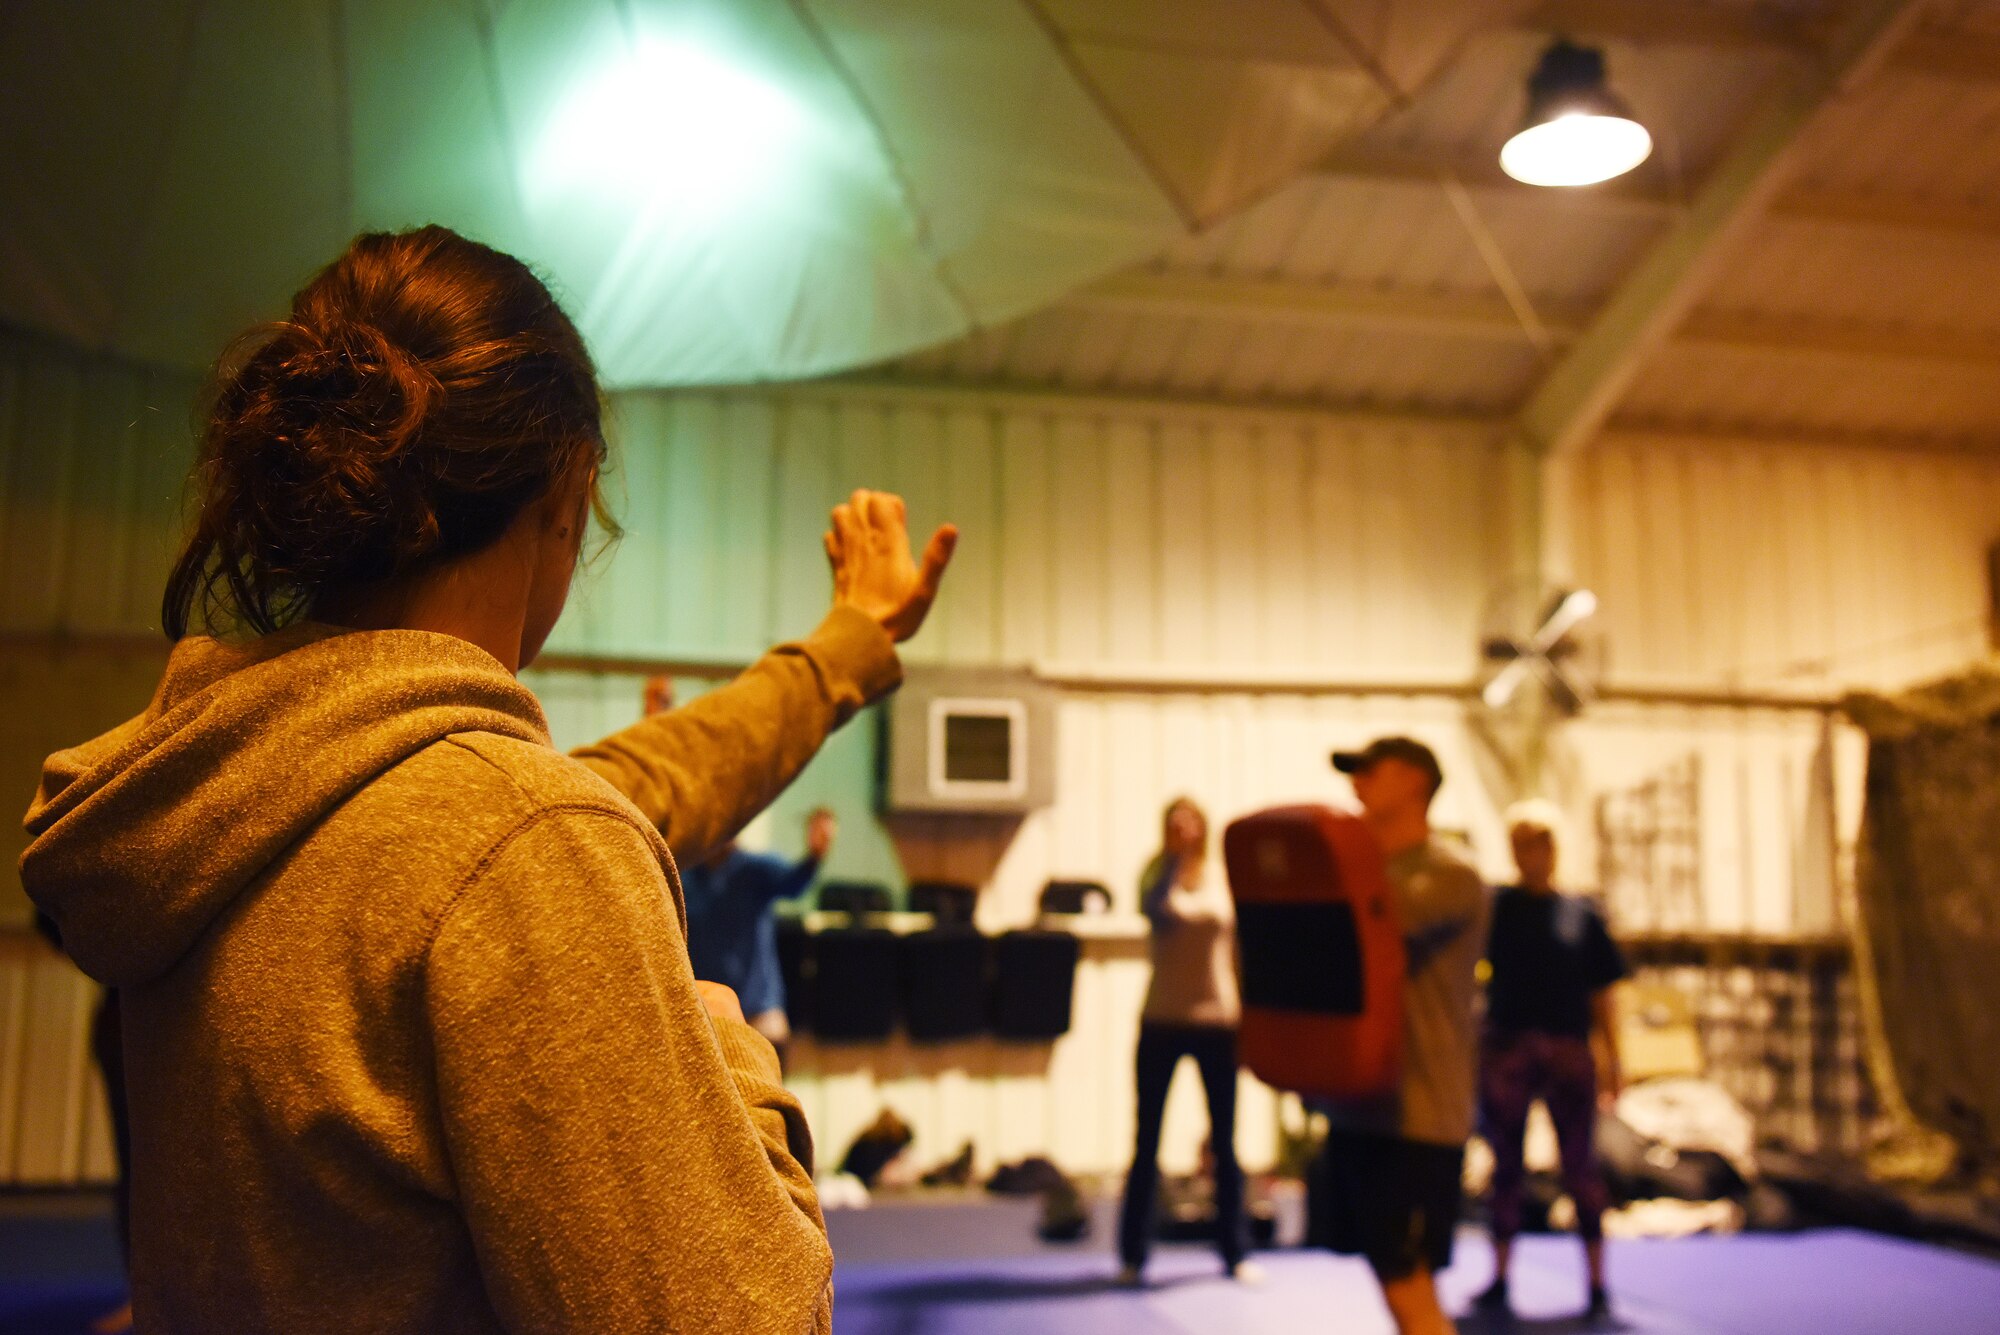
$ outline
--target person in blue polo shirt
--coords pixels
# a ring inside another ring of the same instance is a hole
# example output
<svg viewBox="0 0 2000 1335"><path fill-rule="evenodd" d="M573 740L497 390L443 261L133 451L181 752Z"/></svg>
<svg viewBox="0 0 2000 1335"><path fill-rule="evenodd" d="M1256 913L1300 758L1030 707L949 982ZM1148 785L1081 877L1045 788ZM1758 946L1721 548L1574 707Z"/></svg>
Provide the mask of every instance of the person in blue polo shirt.
<svg viewBox="0 0 2000 1335"><path fill-rule="evenodd" d="M746 852L733 841L701 864L682 870L682 881L688 921L688 947L696 978L725 985L737 992L746 1020L777 1047L782 1061L790 1034L785 1008L785 991L778 954L774 911L777 903L802 895L811 887L836 835L836 821L831 812L821 807L810 814L806 829L807 856L796 862L770 855Z"/></svg>

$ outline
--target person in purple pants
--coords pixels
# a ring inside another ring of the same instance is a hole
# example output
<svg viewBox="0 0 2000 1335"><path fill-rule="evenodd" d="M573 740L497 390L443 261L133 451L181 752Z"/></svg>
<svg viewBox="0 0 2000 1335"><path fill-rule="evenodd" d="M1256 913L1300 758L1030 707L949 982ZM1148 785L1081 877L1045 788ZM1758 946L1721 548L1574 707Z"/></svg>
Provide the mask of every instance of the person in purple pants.
<svg viewBox="0 0 2000 1335"><path fill-rule="evenodd" d="M1601 1222L1609 1197L1595 1157L1594 1133L1599 1101L1615 1099L1620 1083L1611 987L1628 974L1626 962L1593 904L1554 889L1557 850L1554 812L1542 804L1527 804L1510 814L1510 835L1521 884L1500 890L1495 899L1488 946L1490 968L1486 1028L1481 1047L1480 1104L1483 1130L1495 1157L1490 1204L1497 1276L1478 1301L1489 1309L1509 1306L1508 1273L1512 1243L1521 1226L1525 1132L1531 1107L1538 1098L1546 1105L1557 1133L1564 1187L1575 1203L1578 1230L1585 1244L1590 1286L1587 1316L1595 1320L1609 1316Z"/></svg>

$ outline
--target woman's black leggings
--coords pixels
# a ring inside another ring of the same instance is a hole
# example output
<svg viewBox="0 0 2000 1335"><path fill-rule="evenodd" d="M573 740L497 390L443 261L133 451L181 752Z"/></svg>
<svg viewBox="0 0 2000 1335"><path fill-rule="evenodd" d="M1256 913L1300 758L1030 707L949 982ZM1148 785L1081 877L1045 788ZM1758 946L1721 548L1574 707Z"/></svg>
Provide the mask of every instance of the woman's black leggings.
<svg viewBox="0 0 2000 1335"><path fill-rule="evenodd" d="M1134 1157L1126 1185L1120 1224L1120 1255L1125 1265L1144 1266L1152 1240L1159 1173L1158 1152L1165 1107L1173 1073L1183 1057L1193 1057L1199 1069L1210 1112L1218 1227L1217 1244L1225 1265L1233 1267L1244 1257L1245 1239L1243 1216L1244 1184L1234 1145L1238 1061L1236 1030L1226 1027L1175 1025L1149 1021L1142 1024L1137 1053L1137 1131Z"/></svg>

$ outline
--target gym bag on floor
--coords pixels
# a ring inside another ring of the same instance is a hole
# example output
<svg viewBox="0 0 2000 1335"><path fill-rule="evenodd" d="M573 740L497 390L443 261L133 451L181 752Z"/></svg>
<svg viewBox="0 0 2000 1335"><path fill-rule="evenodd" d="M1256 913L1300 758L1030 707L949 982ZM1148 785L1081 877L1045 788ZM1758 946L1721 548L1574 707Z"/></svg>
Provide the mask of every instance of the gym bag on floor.
<svg viewBox="0 0 2000 1335"><path fill-rule="evenodd" d="M1310 1097L1347 1100L1377 1097L1397 1090L1401 1066L1404 945L1385 861L1372 832L1360 818L1321 806L1293 806L1265 811L1234 821L1224 833L1224 855L1238 919L1243 1009L1239 1044L1242 1064L1265 1083Z"/></svg>

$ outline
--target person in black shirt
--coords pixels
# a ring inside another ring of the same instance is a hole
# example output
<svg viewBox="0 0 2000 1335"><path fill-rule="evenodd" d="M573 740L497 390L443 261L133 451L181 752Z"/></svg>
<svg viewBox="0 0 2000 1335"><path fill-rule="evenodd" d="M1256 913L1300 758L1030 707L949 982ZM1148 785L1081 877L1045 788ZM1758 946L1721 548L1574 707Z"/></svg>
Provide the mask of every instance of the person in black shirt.
<svg viewBox="0 0 2000 1335"><path fill-rule="evenodd" d="M1557 1133L1564 1186L1575 1204L1579 1231L1585 1243L1590 1282L1589 1317L1608 1316L1601 1223L1608 1196L1595 1160L1594 1131L1599 1102L1614 1099L1621 1083L1610 989L1629 971L1598 910L1586 900L1554 890L1557 851L1554 812L1543 804L1527 804L1510 814L1510 836L1521 883L1501 890L1495 898L1488 947L1490 969L1480 1082L1481 1121L1495 1158L1490 1202L1497 1276L1478 1302L1489 1309L1507 1306L1511 1242L1520 1229L1526 1124L1535 1099L1545 1102Z"/></svg>

